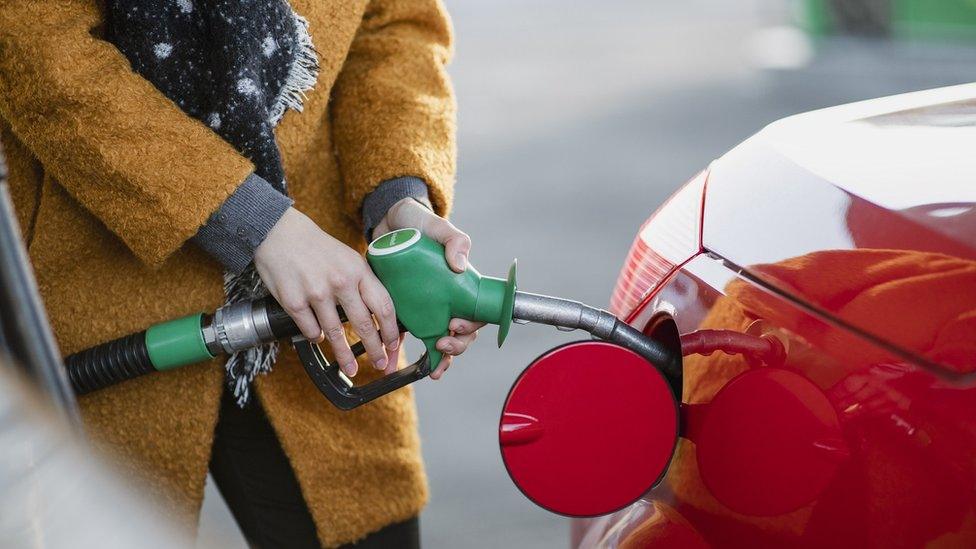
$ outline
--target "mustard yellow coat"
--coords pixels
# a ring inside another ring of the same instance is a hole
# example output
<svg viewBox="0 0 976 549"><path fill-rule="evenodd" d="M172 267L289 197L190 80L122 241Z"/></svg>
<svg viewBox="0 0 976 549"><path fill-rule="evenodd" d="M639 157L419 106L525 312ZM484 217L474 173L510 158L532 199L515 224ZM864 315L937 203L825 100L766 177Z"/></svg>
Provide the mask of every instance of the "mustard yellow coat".
<svg viewBox="0 0 976 549"><path fill-rule="evenodd" d="M5 143L16 209L47 310L62 351L67 354L177 316L215 308L223 302L219 264L185 242L251 171L253 165L204 125L186 115L131 68L122 54L100 37L101 9L94 0L0 0L0 139ZM450 206L455 159L455 104L445 67L451 52L451 28L440 0L290 0L296 11L308 19L321 66L317 85L306 100L304 113L288 112L276 131L295 205L329 233L363 250L359 209L364 196L380 182L398 176L417 176L428 182L434 207L443 215ZM313 387L289 350L269 375L258 380L257 392L292 464L325 546L345 543L419 513L427 497L411 390L403 390L353 412L337 412ZM93 440L117 457L125 470L148 480L145 491L183 521L194 525L200 508L223 379L221 364L216 361L135 380L81 398L81 408Z"/></svg>

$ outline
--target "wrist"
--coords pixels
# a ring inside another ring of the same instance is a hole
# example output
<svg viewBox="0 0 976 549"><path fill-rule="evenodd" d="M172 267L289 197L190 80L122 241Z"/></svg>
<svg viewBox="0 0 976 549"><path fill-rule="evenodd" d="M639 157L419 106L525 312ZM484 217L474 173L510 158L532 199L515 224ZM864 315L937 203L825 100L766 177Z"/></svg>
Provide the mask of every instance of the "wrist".
<svg viewBox="0 0 976 549"><path fill-rule="evenodd" d="M289 239L287 235L299 220L305 216L292 206L287 208L278 220L273 225L262 242L254 249L254 257L255 261L259 261L277 246L277 241Z"/></svg>
<svg viewBox="0 0 976 549"><path fill-rule="evenodd" d="M425 204L414 197L405 197L392 205L384 218L390 225L392 225L389 221L399 218L402 208L408 208L422 207L428 210L431 210Z"/></svg>
<svg viewBox="0 0 976 549"><path fill-rule="evenodd" d="M406 176L387 180L382 182L370 193L366 196L362 205L361 212L364 231L364 235L368 241L373 237L373 233L384 221L388 224L392 219L390 211L394 205L400 203L409 198L414 198L424 201L428 201L428 189L426 184L421 178Z"/></svg>
<svg viewBox="0 0 976 549"><path fill-rule="evenodd" d="M256 250L264 241L273 227L294 202L256 174L250 174L208 219L192 239L194 243L221 263L229 272L240 273L253 260Z"/></svg>

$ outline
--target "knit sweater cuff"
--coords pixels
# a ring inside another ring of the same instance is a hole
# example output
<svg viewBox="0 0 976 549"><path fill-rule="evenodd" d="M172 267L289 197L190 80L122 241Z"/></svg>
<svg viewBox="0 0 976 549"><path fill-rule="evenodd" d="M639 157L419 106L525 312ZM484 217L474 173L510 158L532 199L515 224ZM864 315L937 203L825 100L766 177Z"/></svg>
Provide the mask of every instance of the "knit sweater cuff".
<svg viewBox="0 0 976 549"><path fill-rule="evenodd" d="M373 231L386 215L389 209L396 203L405 198L412 198L431 209L427 185L421 178L409 176L387 180L383 182L367 195L363 202L362 209L362 217L364 228L364 234L367 241L371 241Z"/></svg>
<svg viewBox="0 0 976 549"><path fill-rule="evenodd" d="M256 174L250 174L210 217L191 240L223 265L230 273L239 274L252 261L255 250L264 241L271 229L293 203L293 200L275 189L271 184Z"/></svg>

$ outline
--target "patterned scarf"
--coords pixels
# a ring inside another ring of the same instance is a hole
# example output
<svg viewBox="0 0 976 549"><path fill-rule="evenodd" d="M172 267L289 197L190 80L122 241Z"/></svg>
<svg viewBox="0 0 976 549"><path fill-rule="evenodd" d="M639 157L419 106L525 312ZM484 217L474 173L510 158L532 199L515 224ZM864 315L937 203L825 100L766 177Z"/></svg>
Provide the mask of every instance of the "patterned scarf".
<svg viewBox="0 0 976 549"><path fill-rule="evenodd" d="M306 20L296 14L285 0L106 0L107 37L129 60L134 70L148 80L189 115L205 123L255 165L256 173L283 193L287 192L280 152L273 131L287 109L301 110L305 92L314 86L319 67ZM226 363L227 383L242 407L249 400L251 383L257 374L270 371L277 355L277 344L272 344L234 354ZM268 294L252 263L239 275L225 273L225 303L254 299Z"/></svg>

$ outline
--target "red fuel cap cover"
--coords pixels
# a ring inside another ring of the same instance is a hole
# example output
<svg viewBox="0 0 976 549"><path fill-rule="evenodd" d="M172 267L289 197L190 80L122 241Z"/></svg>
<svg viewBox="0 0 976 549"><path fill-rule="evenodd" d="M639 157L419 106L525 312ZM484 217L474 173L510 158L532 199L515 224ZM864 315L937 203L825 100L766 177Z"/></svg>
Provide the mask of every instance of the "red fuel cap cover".
<svg viewBox="0 0 976 549"><path fill-rule="evenodd" d="M686 434L696 445L698 466L703 481L713 496L734 511L751 516L773 516L791 512L816 500L833 480L838 469L849 456L837 413L829 400L817 385L794 371L776 368L759 368L744 372L727 383L708 404L688 406L684 416L690 428ZM694 414L696 406L704 409L704 415L697 429Z"/></svg>
<svg viewBox="0 0 976 549"><path fill-rule="evenodd" d="M513 481L530 500L548 510L568 516L595 516L614 512L636 501L662 478L672 457L678 437L678 408L673 394L664 376L643 358L631 351L610 343L594 341L584 341L561 346L547 352L527 367L513 385L504 406L499 429L502 458Z"/></svg>

